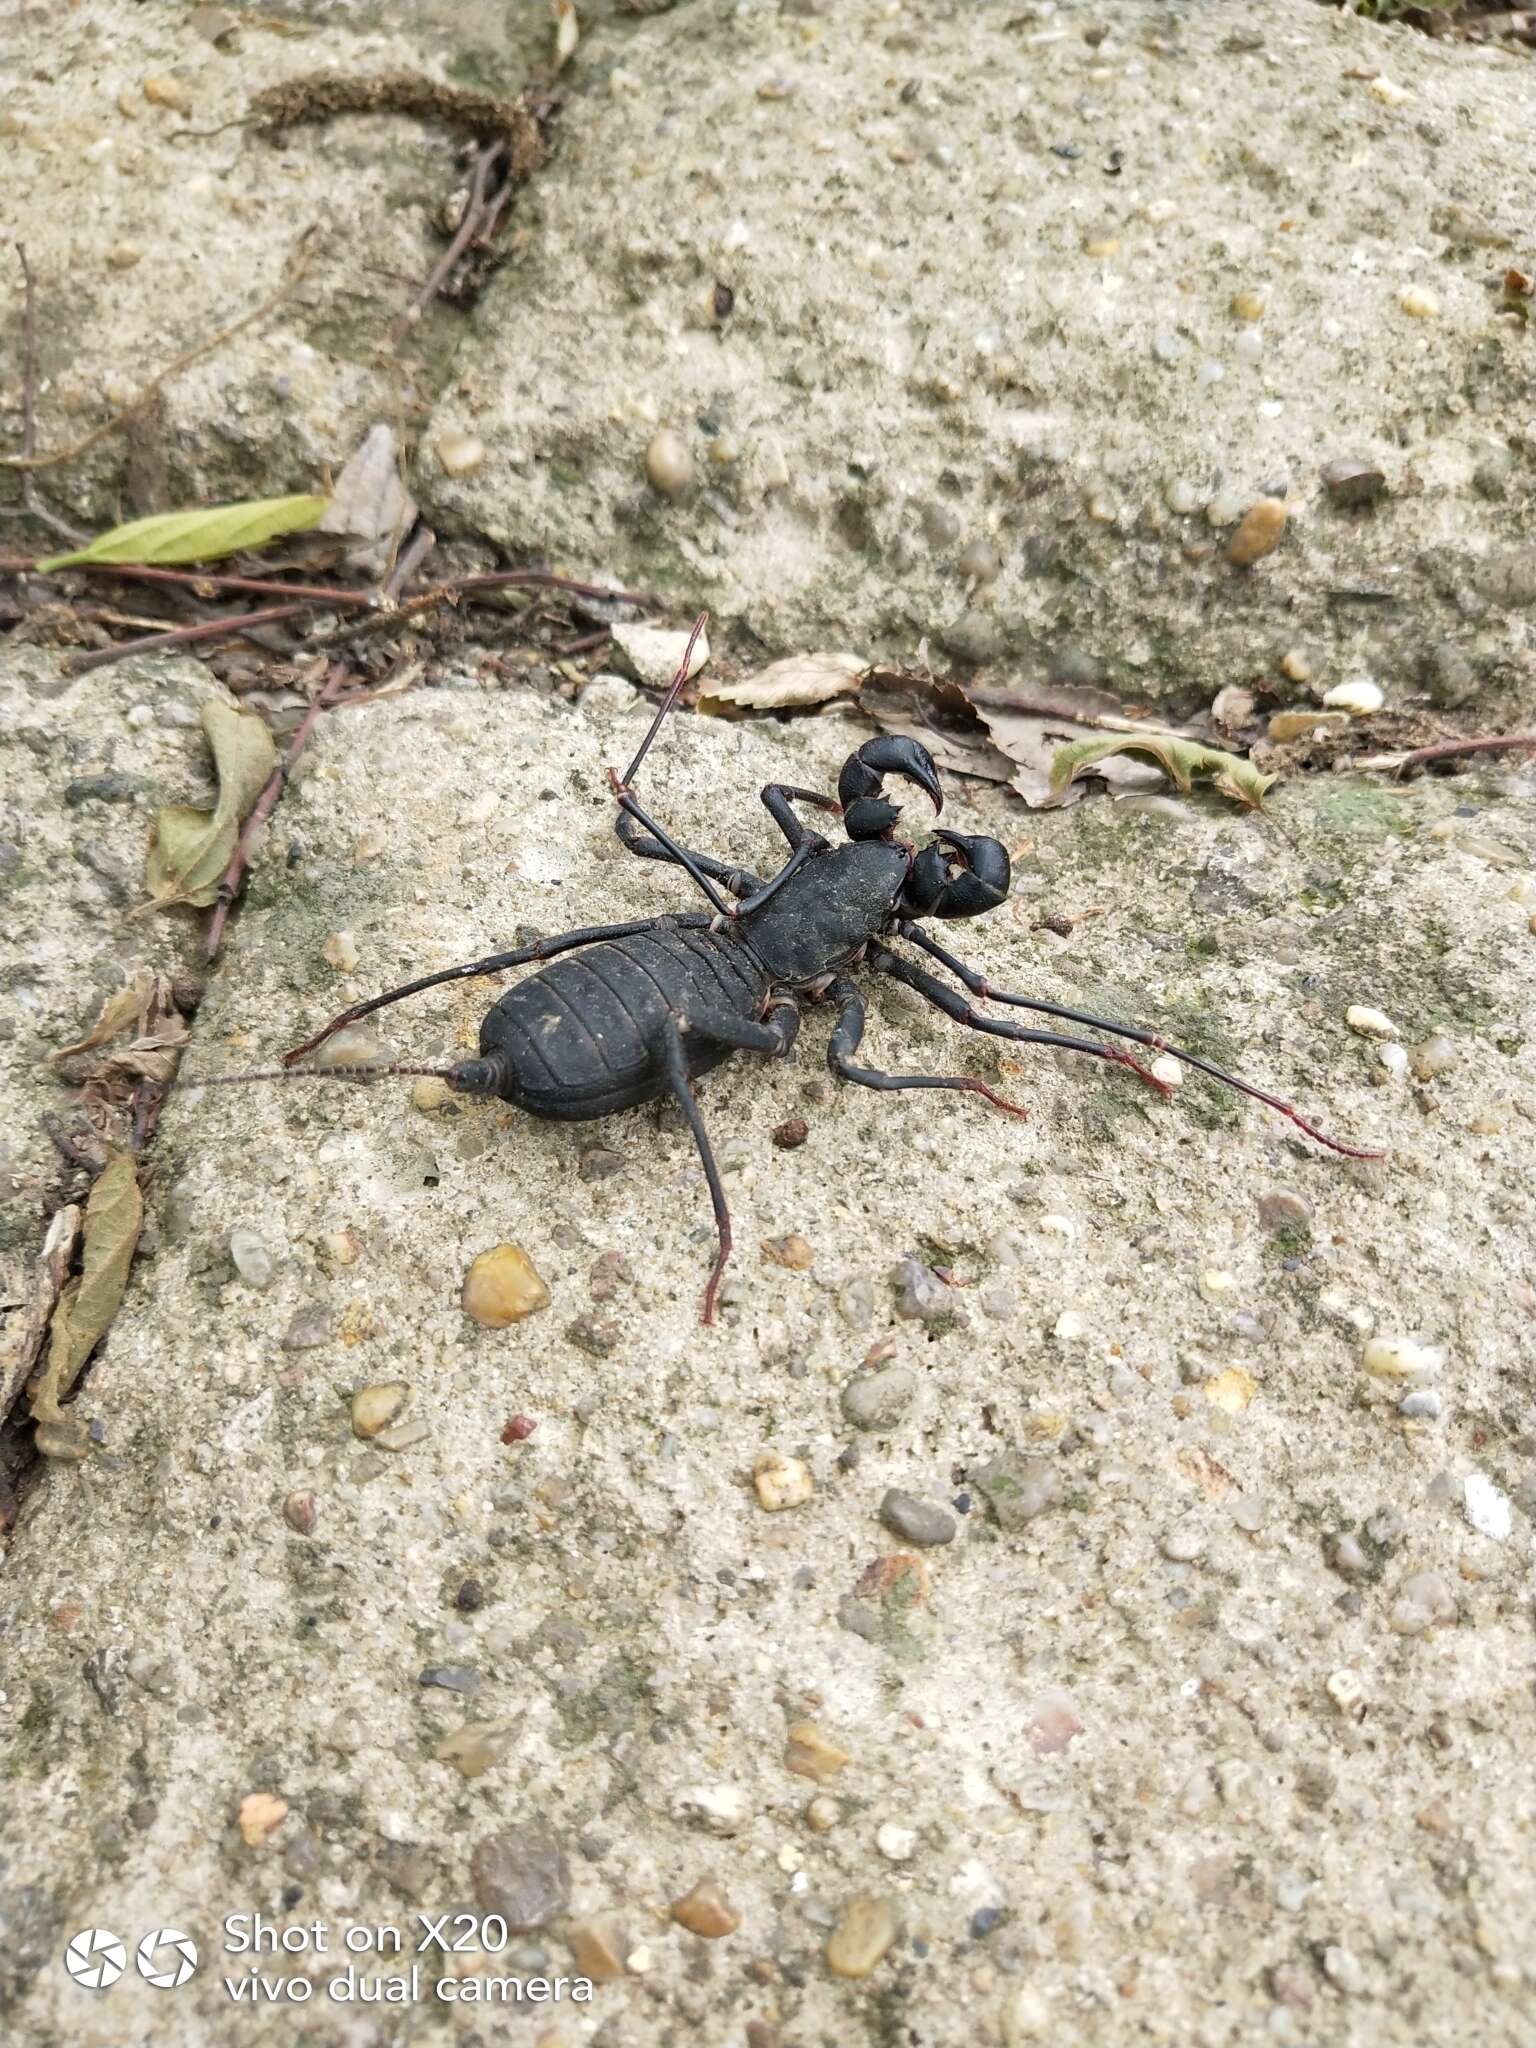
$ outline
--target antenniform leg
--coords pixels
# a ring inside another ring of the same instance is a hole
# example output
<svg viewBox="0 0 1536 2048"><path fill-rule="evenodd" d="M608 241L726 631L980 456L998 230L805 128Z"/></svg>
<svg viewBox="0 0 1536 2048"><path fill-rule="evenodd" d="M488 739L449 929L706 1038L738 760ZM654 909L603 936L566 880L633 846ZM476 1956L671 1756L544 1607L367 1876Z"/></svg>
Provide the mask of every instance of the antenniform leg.
<svg viewBox="0 0 1536 2048"><path fill-rule="evenodd" d="M1321 1144L1346 1156L1369 1159L1383 1156L1380 1152L1349 1146L1325 1134L1305 1119L1293 1106L1200 1057L1171 1044L1155 1034L1060 1005L1001 991L913 924L899 925L898 933L949 968L969 991L983 998L1110 1033L1169 1056L1276 1110ZM929 974L888 957L902 970L897 976L957 1020L984 1031L1093 1053L1128 1066L1143 1078L1168 1093L1167 1086L1119 1049L1044 1033L1031 1033L982 1016Z"/></svg>
<svg viewBox="0 0 1536 2048"><path fill-rule="evenodd" d="M1029 1111L1005 1099L977 1077L960 1076L894 1075L855 1063L852 1057L861 1043L866 1021L866 1005L860 992L850 980L839 976L828 985L825 998L838 1005L839 1015L829 1040L827 1058L831 1071L843 1079L883 1092L911 1089L933 1089L956 1090L979 1094L999 1109L1025 1119Z"/></svg>
<svg viewBox="0 0 1536 2048"><path fill-rule="evenodd" d="M748 1051L783 1056L791 1049L799 1028L800 1012L791 997L775 997L762 1023L694 1014L667 1022L661 1050L668 1082L693 1135L710 1192L718 1238L718 1251L705 1291L701 1320L704 1325L712 1325L720 1283L731 1252L733 1240L728 1204L691 1082L684 1036L689 1032Z"/></svg>
<svg viewBox="0 0 1536 2048"><path fill-rule="evenodd" d="M542 961L581 946L634 935L666 925L695 929L707 926L710 920L702 914L694 913L585 928L537 941L529 946L463 963L389 990L348 1008L331 1019L319 1032L283 1055L285 1066L301 1058L345 1026L405 998L444 983L495 973L506 969Z"/></svg>

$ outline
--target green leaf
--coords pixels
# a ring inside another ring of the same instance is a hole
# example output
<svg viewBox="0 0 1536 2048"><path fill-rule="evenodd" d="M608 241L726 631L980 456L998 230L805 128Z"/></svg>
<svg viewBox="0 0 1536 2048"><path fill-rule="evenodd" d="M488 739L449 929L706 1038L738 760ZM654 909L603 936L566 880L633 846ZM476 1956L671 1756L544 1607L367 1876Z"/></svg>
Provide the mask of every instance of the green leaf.
<svg viewBox="0 0 1536 2048"><path fill-rule="evenodd" d="M90 1354L111 1323L123 1294L144 1217L133 1157L121 1151L111 1157L93 1185L85 1208L81 1275L64 1286L51 1320L49 1355L31 1398L31 1416L39 1425L38 1448L49 1457L83 1457L87 1442L78 1420L59 1406Z"/></svg>
<svg viewBox="0 0 1536 2048"><path fill-rule="evenodd" d="M289 497L245 502L148 517L109 530L81 549L50 557L36 565L40 573L71 565L96 562L162 566L217 559L244 549L258 548L280 535L310 530L317 525L331 501L325 496L306 494Z"/></svg>
<svg viewBox="0 0 1536 2048"><path fill-rule="evenodd" d="M204 908L212 905L235 850L241 828L276 767L276 752L269 729L255 713L241 711L217 699L203 706L202 723L212 749L219 787L218 801L212 812L178 804L160 809L153 822L146 864L146 881L152 899L145 910L183 904Z"/></svg>
<svg viewBox="0 0 1536 2048"><path fill-rule="evenodd" d="M1134 752L1152 756L1181 792L1189 792L1196 776L1209 775L1217 791L1250 808L1262 809L1264 795L1277 779L1276 775L1260 773L1248 759L1172 736L1126 733L1075 742L1058 749L1051 762L1050 788L1058 793L1100 760L1119 753Z"/></svg>

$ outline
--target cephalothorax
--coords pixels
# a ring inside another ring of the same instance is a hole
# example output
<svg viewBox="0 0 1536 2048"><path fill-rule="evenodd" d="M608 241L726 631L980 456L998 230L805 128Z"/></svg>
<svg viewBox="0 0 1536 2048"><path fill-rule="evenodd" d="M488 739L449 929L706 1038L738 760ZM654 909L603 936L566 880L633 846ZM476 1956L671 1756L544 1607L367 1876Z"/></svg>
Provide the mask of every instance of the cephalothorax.
<svg viewBox="0 0 1536 2048"><path fill-rule="evenodd" d="M618 803L617 834L630 853L684 868L712 908L574 931L446 969L353 1006L284 1057L291 1064L344 1026L404 997L444 983L527 964L550 963L500 997L482 1022L478 1055L446 1069L325 1069L329 1075L438 1071L457 1092L499 1098L540 1117L572 1122L599 1118L670 1092L692 1129L713 1202L719 1247L704 1295L703 1321L710 1323L732 1240L728 1206L691 1083L736 1051L783 1057L796 1041L802 1000L836 1006L827 1062L840 1079L878 1090L939 1089L973 1092L1012 1116L1028 1113L975 1076L888 1073L857 1063L866 1004L849 971L859 966L894 978L961 1024L1007 1040L1067 1049L1117 1063L1165 1094L1169 1085L1121 1047L994 1017L973 1007L969 995L1113 1035L1174 1058L1274 1108L1324 1145L1353 1157L1377 1157L1325 1136L1288 1104L1150 1032L993 987L923 930L920 919L972 918L1003 904L1011 886L1009 856L998 841L941 830L921 852L894 836L900 810L884 793L887 776L907 777L942 810L942 788L930 753L912 739L884 735L864 742L845 762L836 797L785 785L768 785L760 796L791 850L769 881L682 846L641 806L632 789L638 769L690 670L693 639L680 670L625 776L610 775ZM797 804L839 814L847 841L836 845L800 820ZM965 995L892 946L910 947L949 971Z"/></svg>

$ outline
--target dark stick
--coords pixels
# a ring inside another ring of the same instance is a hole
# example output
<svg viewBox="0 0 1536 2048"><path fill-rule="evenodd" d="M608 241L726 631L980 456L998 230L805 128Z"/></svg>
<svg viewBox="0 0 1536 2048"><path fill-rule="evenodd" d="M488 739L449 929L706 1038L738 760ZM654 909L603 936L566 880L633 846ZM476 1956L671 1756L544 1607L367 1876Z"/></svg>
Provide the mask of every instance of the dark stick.
<svg viewBox="0 0 1536 2048"><path fill-rule="evenodd" d="M481 148L475 164L470 194L457 228L445 251L412 302L391 326L387 338L388 347L397 349L419 320L487 217L486 188L491 169L507 147L505 140L499 138ZM505 198L499 194L497 212Z"/></svg>
<svg viewBox="0 0 1536 2048"><path fill-rule="evenodd" d="M1411 751L1399 757L1389 757L1382 765L1390 765L1397 774L1402 775L1422 766L1471 754L1536 748L1536 734L1497 736L1440 742Z"/></svg>
<svg viewBox="0 0 1536 2048"><path fill-rule="evenodd" d="M252 627L275 623L307 614L312 608L308 602L267 608L140 638L70 659L67 665L71 673L81 674L139 653L166 647L191 644L238 636Z"/></svg>
<svg viewBox="0 0 1536 2048"><path fill-rule="evenodd" d="M244 593L279 595L337 607L365 606L376 602L376 593L339 586L290 583L274 578L255 578L204 571L135 564L94 561L73 564L69 567L130 579L197 589L230 590ZM62 570L48 573L63 574Z"/></svg>
<svg viewBox="0 0 1536 2048"><path fill-rule="evenodd" d="M230 912L239 893L254 836L272 812L321 714L334 703L347 672L343 664L337 662L294 734L285 757L272 774L243 826L228 868L221 881L204 943L205 958L210 962L217 957Z"/></svg>
<svg viewBox="0 0 1536 2048"><path fill-rule="evenodd" d="M591 651L605 644L611 638L611 629L606 627L590 632L558 645L554 650L556 658L567 658Z"/></svg>

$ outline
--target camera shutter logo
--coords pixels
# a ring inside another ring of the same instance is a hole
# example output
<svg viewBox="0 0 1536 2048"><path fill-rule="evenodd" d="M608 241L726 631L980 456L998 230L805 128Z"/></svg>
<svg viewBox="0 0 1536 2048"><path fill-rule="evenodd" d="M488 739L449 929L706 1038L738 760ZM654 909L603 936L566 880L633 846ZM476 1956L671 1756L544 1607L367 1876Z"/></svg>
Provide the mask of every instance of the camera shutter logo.
<svg viewBox="0 0 1536 2048"><path fill-rule="evenodd" d="M195 1941L183 1931L173 1928L159 1928L145 1935L136 1949L136 1965L140 1975L152 1986L163 1989L176 1989L191 1977L198 1967L198 1951Z"/></svg>
<svg viewBox="0 0 1536 2048"><path fill-rule="evenodd" d="M65 1968L73 1980L84 1988L99 1991L109 1989L123 1975L127 1960L125 1945L117 1935L106 1929L88 1928L79 1932L70 1941L64 1953Z"/></svg>

